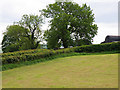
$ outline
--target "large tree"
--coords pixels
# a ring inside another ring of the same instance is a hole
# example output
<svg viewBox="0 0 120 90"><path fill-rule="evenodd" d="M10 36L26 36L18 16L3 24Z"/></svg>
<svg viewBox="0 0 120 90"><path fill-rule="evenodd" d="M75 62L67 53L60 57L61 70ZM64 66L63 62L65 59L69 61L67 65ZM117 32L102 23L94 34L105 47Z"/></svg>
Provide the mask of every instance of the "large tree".
<svg viewBox="0 0 120 90"><path fill-rule="evenodd" d="M40 43L42 39L41 34L42 34L40 29L41 25L43 22L42 16L34 15L23 15L21 20L20 21L15 23L15 25L8 26L6 32L5 31L4 36L2 42L2 48L3 52L9 52L21 50L31 49L35 49L39 46L39 42Z"/></svg>
<svg viewBox="0 0 120 90"><path fill-rule="evenodd" d="M26 29L20 26L16 25L10 25L12 26L8 26L6 32L4 32L4 34L2 42L2 51L5 52L11 52L20 50L29 49L30 49L30 45L29 40L25 37L27 36L25 32L26 32Z"/></svg>
<svg viewBox="0 0 120 90"><path fill-rule="evenodd" d="M71 46L76 46L84 44L90 44L92 42L93 38L97 33L97 29L98 29L96 24L94 24L94 14L92 12L91 8L85 4L84 4L81 6L80 7L77 3L71 2L66 2L62 1L64 2L56 2L53 4L49 4L47 7L47 9L43 9L43 15L47 18L51 18L50 23L50 28L47 32L48 35L45 36L47 36L46 39L49 46L49 43L51 43L50 46L53 46L49 48L57 47L56 46L57 44L61 42L65 49L66 47L73 45Z"/></svg>
<svg viewBox="0 0 120 90"><path fill-rule="evenodd" d="M26 33L26 37L27 37L30 43L31 49L36 49L41 41L42 40L41 35L42 34L40 29L42 28L40 28L43 22L42 16L40 15L41 16L35 15L23 15L21 20L18 22L16 23L19 25L25 28L26 29L27 29L25 33Z"/></svg>

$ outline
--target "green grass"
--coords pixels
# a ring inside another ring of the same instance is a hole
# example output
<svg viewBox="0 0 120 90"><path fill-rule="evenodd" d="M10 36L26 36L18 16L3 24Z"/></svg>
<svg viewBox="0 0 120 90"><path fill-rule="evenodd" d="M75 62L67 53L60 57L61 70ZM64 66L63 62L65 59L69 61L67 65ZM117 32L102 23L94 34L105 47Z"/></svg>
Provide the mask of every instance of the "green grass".
<svg viewBox="0 0 120 90"><path fill-rule="evenodd" d="M3 88L117 88L118 86L118 54L105 54L103 55L97 55L73 56L61 58L57 58L53 60L39 63L32 65L19 67L14 69L8 70L2 72L2 82Z"/></svg>

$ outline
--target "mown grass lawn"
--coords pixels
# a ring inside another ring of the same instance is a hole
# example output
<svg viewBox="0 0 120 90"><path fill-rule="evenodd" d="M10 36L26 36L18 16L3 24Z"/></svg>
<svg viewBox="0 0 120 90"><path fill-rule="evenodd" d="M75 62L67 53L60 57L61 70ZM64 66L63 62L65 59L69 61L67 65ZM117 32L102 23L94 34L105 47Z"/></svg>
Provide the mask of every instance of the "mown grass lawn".
<svg viewBox="0 0 120 90"><path fill-rule="evenodd" d="M2 72L2 84L3 88L117 88L118 86L118 54L106 54L104 55L94 55L78 56L74 56L62 58L58 58L51 61L43 62L36 64L13 69L5 71Z"/></svg>

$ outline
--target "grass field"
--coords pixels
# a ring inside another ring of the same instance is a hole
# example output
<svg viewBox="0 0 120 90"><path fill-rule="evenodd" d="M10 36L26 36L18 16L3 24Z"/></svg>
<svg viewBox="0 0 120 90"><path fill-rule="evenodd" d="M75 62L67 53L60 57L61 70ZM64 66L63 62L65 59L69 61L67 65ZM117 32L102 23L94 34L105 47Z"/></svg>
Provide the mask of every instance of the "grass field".
<svg viewBox="0 0 120 90"><path fill-rule="evenodd" d="M13 69L5 71L2 72L2 87L5 88L117 88L118 86L118 54L106 54L104 55L94 55L78 56L74 56L62 58L58 58L50 61L43 62L36 64Z"/></svg>

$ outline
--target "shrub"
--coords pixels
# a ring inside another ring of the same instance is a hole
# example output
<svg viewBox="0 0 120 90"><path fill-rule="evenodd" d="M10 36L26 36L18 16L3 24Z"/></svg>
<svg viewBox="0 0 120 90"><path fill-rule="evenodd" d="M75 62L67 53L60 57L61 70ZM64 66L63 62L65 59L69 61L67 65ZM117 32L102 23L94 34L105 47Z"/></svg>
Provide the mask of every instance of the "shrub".
<svg viewBox="0 0 120 90"><path fill-rule="evenodd" d="M87 45L75 47L75 52L96 52L109 51L119 51L120 49L120 42L113 42L111 43L97 44L91 45Z"/></svg>
<svg viewBox="0 0 120 90"><path fill-rule="evenodd" d="M2 57L11 56L17 56L25 54L31 54L35 53L44 52L51 51L47 49L33 49L31 50L25 50L13 52L10 52L2 54Z"/></svg>
<svg viewBox="0 0 120 90"><path fill-rule="evenodd" d="M89 53L87 52L91 53L96 52L111 51L119 51L120 49L120 42L114 42L112 43L99 44L89 45L79 46L71 48L62 49L56 50L40 49L29 50L21 51L14 52L10 53L3 53L2 56L2 62L3 64L18 63L22 62L29 61L37 59L45 58L49 57L48 58L52 56L59 55L60 55L64 53L68 53L75 52L82 53L84 52Z"/></svg>

